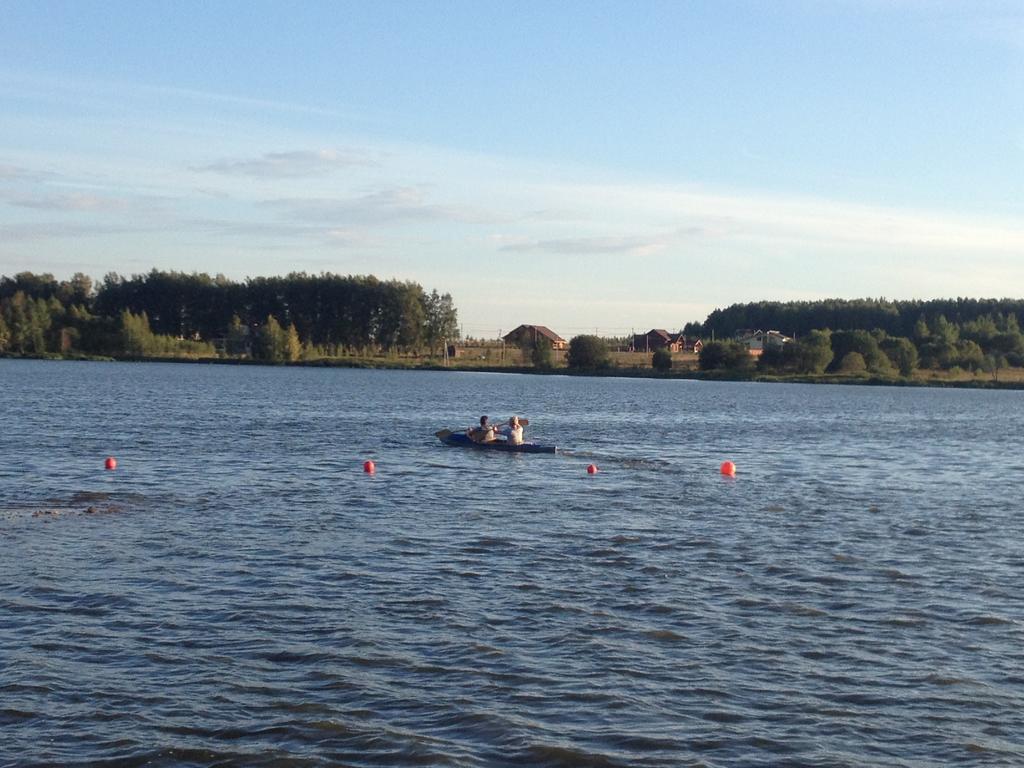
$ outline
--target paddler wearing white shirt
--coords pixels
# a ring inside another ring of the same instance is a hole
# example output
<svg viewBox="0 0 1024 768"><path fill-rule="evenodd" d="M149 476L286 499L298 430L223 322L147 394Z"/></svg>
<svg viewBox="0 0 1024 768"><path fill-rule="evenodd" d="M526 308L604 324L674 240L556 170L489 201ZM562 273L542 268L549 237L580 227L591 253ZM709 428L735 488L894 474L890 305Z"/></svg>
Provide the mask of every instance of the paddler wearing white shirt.
<svg viewBox="0 0 1024 768"><path fill-rule="evenodd" d="M523 444L523 428L517 416L511 416L508 422L508 426L502 431L506 436L506 440L509 445L519 445Z"/></svg>

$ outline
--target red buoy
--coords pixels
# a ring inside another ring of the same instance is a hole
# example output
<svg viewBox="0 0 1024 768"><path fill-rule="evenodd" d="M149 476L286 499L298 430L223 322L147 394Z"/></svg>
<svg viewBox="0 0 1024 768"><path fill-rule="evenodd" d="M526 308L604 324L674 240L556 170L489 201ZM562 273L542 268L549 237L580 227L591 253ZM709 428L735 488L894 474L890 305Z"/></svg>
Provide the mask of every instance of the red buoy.
<svg viewBox="0 0 1024 768"><path fill-rule="evenodd" d="M598 469L596 465L594 464L590 464L587 468L587 472L592 475L597 473Z"/></svg>
<svg viewBox="0 0 1024 768"><path fill-rule="evenodd" d="M371 460L366 460L363 465L364 472L368 474L375 474L375 463Z"/></svg>
<svg viewBox="0 0 1024 768"><path fill-rule="evenodd" d="M116 469L117 465L117 460L113 457L107 457L105 461L105 469L110 470Z"/></svg>
<svg viewBox="0 0 1024 768"><path fill-rule="evenodd" d="M720 471L722 475L730 477L734 477L736 474L736 468L735 464L731 461L726 461L721 464Z"/></svg>

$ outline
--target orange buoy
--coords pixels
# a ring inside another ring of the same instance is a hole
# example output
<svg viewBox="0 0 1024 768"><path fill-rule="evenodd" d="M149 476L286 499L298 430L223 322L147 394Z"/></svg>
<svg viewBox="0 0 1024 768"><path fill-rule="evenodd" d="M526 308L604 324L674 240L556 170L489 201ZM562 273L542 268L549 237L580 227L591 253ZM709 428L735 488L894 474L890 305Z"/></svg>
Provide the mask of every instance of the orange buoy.
<svg viewBox="0 0 1024 768"><path fill-rule="evenodd" d="M587 468L587 473L592 475L597 473L598 469L596 465L594 464L590 464Z"/></svg>
<svg viewBox="0 0 1024 768"><path fill-rule="evenodd" d="M736 468L735 464L731 461L726 461L721 464L720 471L722 475L730 477L734 477L736 473Z"/></svg>
<svg viewBox="0 0 1024 768"><path fill-rule="evenodd" d="M116 469L117 465L117 460L113 457L107 457L104 465L106 470L112 470Z"/></svg>
<svg viewBox="0 0 1024 768"><path fill-rule="evenodd" d="M372 460L368 460L364 462L363 467L364 472L368 474L375 474L375 464Z"/></svg>

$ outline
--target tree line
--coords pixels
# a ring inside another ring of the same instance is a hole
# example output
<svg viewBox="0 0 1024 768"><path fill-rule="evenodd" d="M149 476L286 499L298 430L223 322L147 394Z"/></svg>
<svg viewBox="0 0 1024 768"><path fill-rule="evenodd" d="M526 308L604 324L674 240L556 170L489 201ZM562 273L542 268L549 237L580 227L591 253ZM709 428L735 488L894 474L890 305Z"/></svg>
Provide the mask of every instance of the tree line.
<svg viewBox="0 0 1024 768"><path fill-rule="evenodd" d="M764 302L734 305L712 313L704 323L687 323L682 330L687 337L704 337L698 363L702 370L727 370L738 373L755 370L771 374L871 374L885 377L910 376L918 369L982 371L993 374L1006 367L1024 367L1024 337L1018 321L1018 312L1024 312L1024 300L960 299L930 301L834 300L815 302ZM612 367L605 341L594 336L578 336L569 341L569 368L596 369ZM751 355L749 347L735 338L739 332L750 329L783 331L795 338L779 346L765 348L758 357ZM652 369L666 373L674 363L668 350L659 349L651 356Z"/></svg>
<svg viewBox="0 0 1024 768"><path fill-rule="evenodd" d="M849 300L837 299L790 302L765 301L733 305L711 312L704 322L687 323L683 330L688 336L722 339L732 338L741 329L774 329L797 338L814 330L880 330L891 336L913 337L918 321L923 320L930 325L938 321L939 316L951 324L962 325L988 316L1009 315L1024 316L1024 299L978 299L964 298L929 300L893 300L868 298Z"/></svg>
<svg viewBox="0 0 1024 768"><path fill-rule="evenodd" d="M756 360L750 354L747 346L736 340L706 342L700 354L699 363L703 370L723 369L740 370L756 367L763 372L806 374L837 373L911 376L917 368L994 372L1009 366L1024 367L1024 338L1015 313L996 312L955 323L940 314L929 322L923 314L915 321L909 336L893 336L883 329L814 329L794 340L779 346L765 348Z"/></svg>
<svg viewBox="0 0 1024 768"><path fill-rule="evenodd" d="M292 273L284 277L258 277L239 282L203 273L153 271L127 278L109 272L98 285L81 272L62 282L50 274L22 273L0 277L0 353L27 355L181 356L202 357L219 355L278 361L386 352L438 353L443 344L458 337L457 311L449 293L427 292L416 282L378 279L372 276Z"/></svg>

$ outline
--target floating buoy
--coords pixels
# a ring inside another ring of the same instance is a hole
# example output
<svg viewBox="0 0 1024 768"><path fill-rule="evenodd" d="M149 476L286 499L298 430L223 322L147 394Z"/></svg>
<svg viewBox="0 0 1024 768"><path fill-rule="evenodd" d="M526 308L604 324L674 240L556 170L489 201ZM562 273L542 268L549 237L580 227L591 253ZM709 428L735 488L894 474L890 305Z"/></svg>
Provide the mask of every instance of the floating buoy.
<svg viewBox="0 0 1024 768"><path fill-rule="evenodd" d="M363 469L365 473L370 474L375 474L375 464L372 460L368 460L363 463Z"/></svg>
<svg viewBox="0 0 1024 768"><path fill-rule="evenodd" d="M721 464L720 471L722 475L730 477L734 477L736 473L736 468L735 464L731 461L726 461Z"/></svg>
<svg viewBox="0 0 1024 768"><path fill-rule="evenodd" d="M587 473L592 475L597 473L598 469L596 465L594 464L590 464L587 468Z"/></svg>
<svg viewBox="0 0 1024 768"><path fill-rule="evenodd" d="M113 457L107 457L104 465L106 470L112 470L116 469L117 465L117 460Z"/></svg>

